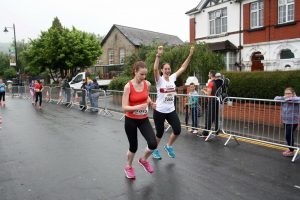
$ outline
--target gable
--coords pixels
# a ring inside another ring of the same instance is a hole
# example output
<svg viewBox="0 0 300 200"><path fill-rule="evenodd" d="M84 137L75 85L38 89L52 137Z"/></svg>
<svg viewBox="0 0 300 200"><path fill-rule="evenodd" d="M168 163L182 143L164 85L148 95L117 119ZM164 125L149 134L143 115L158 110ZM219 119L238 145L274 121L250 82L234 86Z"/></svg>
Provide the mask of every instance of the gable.
<svg viewBox="0 0 300 200"><path fill-rule="evenodd" d="M194 8L186 12L185 14L190 15L198 13L202 11L203 9L211 7L224 3L231 1L229 0L201 0L199 4Z"/></svg>
<svg viewBox="0 0 300 200"><path fill-rule="evenodd" d="M165 44L173 46L174 45L179 45L184 44L182 40L176 36L157 32L140 29L136 28L123 26L119 25L113 25L109 32L102 41L101 43L102 47L114 30L115 29L119 30L122 35L133 45L137 47L141 45L150 45L154 43Z"/></svg>
<svg viewBox="0 0 300 200"><path fill-rule="evenodd" d="M133 45L134 45L128 38L127 39L125 35L123 35L123 33L115 26L117 25L113 25L106 36L105 36L101 42L101 46L105 46L105 44L111 37L111 40L113 36L114 37L116 37L116 33L117 35L119 34L121 35L122 34L124 38L124 39L128 40L128 42L132 44ZM115 41L116 38L114 38Z"/></svg>
<svg viewBox="0 0 300 200"><path fill-rule="evenodd" d="M202 9L212 7L220 4L225 3L231 0L209 0L205 2Z"/></svg>

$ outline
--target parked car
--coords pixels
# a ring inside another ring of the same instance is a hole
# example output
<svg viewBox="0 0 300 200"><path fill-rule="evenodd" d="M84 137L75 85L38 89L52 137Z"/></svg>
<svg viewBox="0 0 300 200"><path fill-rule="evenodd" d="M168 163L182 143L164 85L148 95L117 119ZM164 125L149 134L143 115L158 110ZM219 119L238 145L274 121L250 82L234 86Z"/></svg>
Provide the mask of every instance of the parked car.
<svg viewBox="0 0 300 200"><path fill-rule="evenodd" d="M86 79L86 72L81 72L79 73L74 77L72 79L69 83L71 88L76 89L80 89L82 85L83 81L83 79ZM100 88L104 89L108 89L107 88L111 81L111 79L104 79L100 80L101 79L97 80L98 84L99 84Z"/></svg>

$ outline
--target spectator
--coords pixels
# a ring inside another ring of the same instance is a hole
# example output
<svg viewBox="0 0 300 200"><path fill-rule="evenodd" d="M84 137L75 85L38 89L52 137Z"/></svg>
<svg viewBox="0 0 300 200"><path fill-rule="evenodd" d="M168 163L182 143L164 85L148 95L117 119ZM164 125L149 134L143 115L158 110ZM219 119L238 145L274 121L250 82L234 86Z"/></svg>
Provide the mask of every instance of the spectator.
<svg viewBox="0 0 300 200"><path fill-rule="evenodd" d="M69 82L69 79L67 78L65 78L63 84L62 83L62 87L64 94L65 102L64 102L66 106L67 106L71 104L71 90Z"/></svg>
<svg viewBox="0 0 300 200"><path fill-rule="evenodd" d="M91 81L89 80L87 85L86 86L87 90L88 88L88 94L92 109L91 107L91 110L93 112L98 112L98 99L100 95L99 88L100 88L98 84L96 79L94 79Z"/></svg>
<svg viewBox="0 0 300 200"><path fill-rule="evenodd" d="M208 136L208 134L211 129L212 122L213 123L215 123L215 130L217 135L219 131L219 104L216 98L209 98L208 101L208 103L206 111L205 125L205 129L202 134L205 136ZM221 79L217 78L216 77L216 71L212 70L209 72L209 76L212 81L209 82L207 89L207 91L205 91L205 94L209 96L215 96L218 89L218 88L222 86L223 82ZM217 75L220 76L220 73Z"/></svg>
<svg viewBox="0 0 300 200"><path fill-rule="evenodd" d="M0 79L0 106L3 107L5 106L5 86L6 88L5 84L4 84L2 79Z"/></svg>
<svg viewBox="0 0 300 200"><path fill-rule="evenodd" d="M299 110L300 97L297 97L294 89L290 87L287 87L284 92L284 96L277 96L276 95L275 100L281 100L285 101L281 103L281 117L284 127L286 140L289 147L295 146L294 145L294 133L297 128L299 121L299 114L300 108ZM294 154L294 150L293 148L289 148L289 149L283 152L282 155L285 156L293 156Z"/></svg>
<svg viewBox="0 0 300 200"><path fill-rule="evenodd" d="M192 118L192 133L196 134L199 132L197 131L198 125L198 108L199 98L198 93L195 89L195 84L193 83L190 84L189 100L189 104L191 112Z"/></svg>
<svg viewBox="0 0 300 200"><path fill-rule="evenodd" d="M32 98L32 105L34 105L35 101L35 92L34 85L35 87L35 82L33 79L29 85L29 88L30 94Z"/></svg>
<svg viewBox="0 0 300 200"><path fill-rule="evenodd" d="M83 79L83 83L81 87L81 91L82 99L80 102L80 109L83 111L87 110L86 109L86 91L87 79Z"/></svg>
<svg viewBox="0 0 300 200"><path fill-rule="evenodd" d="M100 94L100 90L99 92L100 87L96 79L93 79L93 84L92 95L91 93L93 103L95 108L94 112L98 112L98 101Z"/></svg>

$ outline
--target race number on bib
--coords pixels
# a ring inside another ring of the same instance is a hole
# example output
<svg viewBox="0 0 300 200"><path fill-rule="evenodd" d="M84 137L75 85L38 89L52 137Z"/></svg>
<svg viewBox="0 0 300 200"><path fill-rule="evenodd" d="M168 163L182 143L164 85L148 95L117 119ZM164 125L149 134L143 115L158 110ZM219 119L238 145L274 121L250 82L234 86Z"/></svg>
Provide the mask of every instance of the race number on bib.
<svg viewBox="0 0 300 200"><path fill-rule="evenodd" d="M171 104L175 103L174 102L174 94L172 93L167 93L169 94L165 94L164 101L164 103Z"/></svg>
<svg viewBox="0 0 300 200"><path fill-rule="evenodd" d="M132 113L135 115L144 115L148 113L148 107L144 110L137 110Z"/></svg>

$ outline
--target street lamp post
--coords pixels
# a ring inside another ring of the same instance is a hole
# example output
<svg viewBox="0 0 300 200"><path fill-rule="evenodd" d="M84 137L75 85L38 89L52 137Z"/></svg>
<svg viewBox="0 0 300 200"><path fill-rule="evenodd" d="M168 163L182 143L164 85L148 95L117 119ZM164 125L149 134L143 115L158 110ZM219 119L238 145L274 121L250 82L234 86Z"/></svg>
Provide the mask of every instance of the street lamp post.
<svg viewBox="0 0 300 200"><path fill-rule="evenodd" d="M4 28L4 32L9 32L8 29L9 28L13 29L14 33L14 42L15 54L16 68L18 71L18 81L21 82L22 85L21 77L20 79L21 75L20 68L18 64L18 60L17 49L16 37L15 24L13 24L13 27L6 27Z"/></svg>

